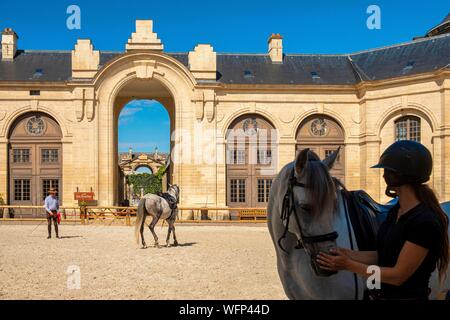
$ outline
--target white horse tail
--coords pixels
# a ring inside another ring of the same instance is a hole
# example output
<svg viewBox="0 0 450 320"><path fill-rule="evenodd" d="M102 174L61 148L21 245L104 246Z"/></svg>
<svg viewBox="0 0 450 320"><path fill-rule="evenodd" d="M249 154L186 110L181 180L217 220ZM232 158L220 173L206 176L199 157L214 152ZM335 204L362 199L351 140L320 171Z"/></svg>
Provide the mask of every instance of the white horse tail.
<svg viewBox="0 0 450 320"><path fill-rule="evenodd" d="M143 198L139 200L139 202L137 210L137 215L135 225L135 235L137 243L138 244L139 244L139 240L140 230L142 229L146 219L146 217L148 214L145 203L147 199Z"/></svg>

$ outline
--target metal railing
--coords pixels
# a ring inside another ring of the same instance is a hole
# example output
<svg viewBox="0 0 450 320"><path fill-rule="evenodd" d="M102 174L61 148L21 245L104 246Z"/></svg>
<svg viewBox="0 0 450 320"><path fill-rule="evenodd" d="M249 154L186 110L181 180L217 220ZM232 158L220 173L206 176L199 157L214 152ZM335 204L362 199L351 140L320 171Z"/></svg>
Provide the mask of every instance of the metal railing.
<svg viewBox="0 0 450 320"><path fill-rule="evenodd" d="M179 207L178 219L177 223L265 223L266 219L263 214L267 210L264 208L247 208L213 207ZM87 224L93 224L98 223L110 225L115 224L124 224L128 226L133 226L137 211L137 207L102 206L104 207L66 207L62 206L60 209L62 223ZM5 205L0 207L0 222L6 222L10 221L21 222L27 222L46 221L46 213L43 206L23 206ZM241 212L243 213L241 218Z"/></svg>

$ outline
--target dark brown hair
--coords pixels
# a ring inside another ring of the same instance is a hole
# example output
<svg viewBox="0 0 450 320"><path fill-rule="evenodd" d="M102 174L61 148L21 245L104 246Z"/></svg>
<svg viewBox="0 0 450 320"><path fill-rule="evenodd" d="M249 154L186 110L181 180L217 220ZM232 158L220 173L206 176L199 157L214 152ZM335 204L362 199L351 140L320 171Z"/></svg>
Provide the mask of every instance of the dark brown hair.
<svg viewBox="0 0 450 320"><path fill-rule="evenodd" d="M445 280L446 276L446 272L448 267L449 261L449 247L448 226L449 222L446 214L443 210L434 191L427 185L423 184L415 184L413 187L416 196L420 202L426 205L436 214L441 226L441 237L442 241L438 249L437 253L438 257L437 266L441 283Z"/></svg>

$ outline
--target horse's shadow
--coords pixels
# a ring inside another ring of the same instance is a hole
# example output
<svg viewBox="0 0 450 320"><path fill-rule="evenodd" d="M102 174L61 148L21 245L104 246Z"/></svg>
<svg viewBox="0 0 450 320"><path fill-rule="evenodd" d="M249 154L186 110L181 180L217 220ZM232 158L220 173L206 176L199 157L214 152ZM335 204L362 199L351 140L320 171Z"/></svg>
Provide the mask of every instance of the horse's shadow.
<svg viewBox="0 0 450 320"><path fill-rule="evenodd" d="M59 239L63 240L66 239L83 238L83 236L61 236Z"/></svg>
<svg viewBox="0 0 450 320"><path fill-rule="evenodd" d="M191 242L187 243L184 243L180 244L179 242L178 247L189 247L193 246L197 244L196 242Z"/></svg>
<svg viewBox="0 0 450 320"><path fill-rule="evenodd" d="M193 246L197 244L196 242L191 242L187 243L180 243L176 246L175 247L172 243L169 248L165 245L160 244L158 247L152 246L141 247L141 249L146 249L157 248L162 249L166 248L168 249L180 247L189 247Z"/></svg>

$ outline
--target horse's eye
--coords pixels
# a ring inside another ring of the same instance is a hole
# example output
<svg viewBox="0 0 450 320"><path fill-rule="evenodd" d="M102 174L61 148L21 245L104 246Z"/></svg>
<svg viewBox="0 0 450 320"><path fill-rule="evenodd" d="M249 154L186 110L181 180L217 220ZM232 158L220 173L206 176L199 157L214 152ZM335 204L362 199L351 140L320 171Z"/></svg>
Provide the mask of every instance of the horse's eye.
<svg viewBox="0 0 450 320"><path fill-rule="evenodd" d="M300 208L306 212L310 213L312 210L312 206L308 204L300 204L300 206L299 204Z"/></svg>

